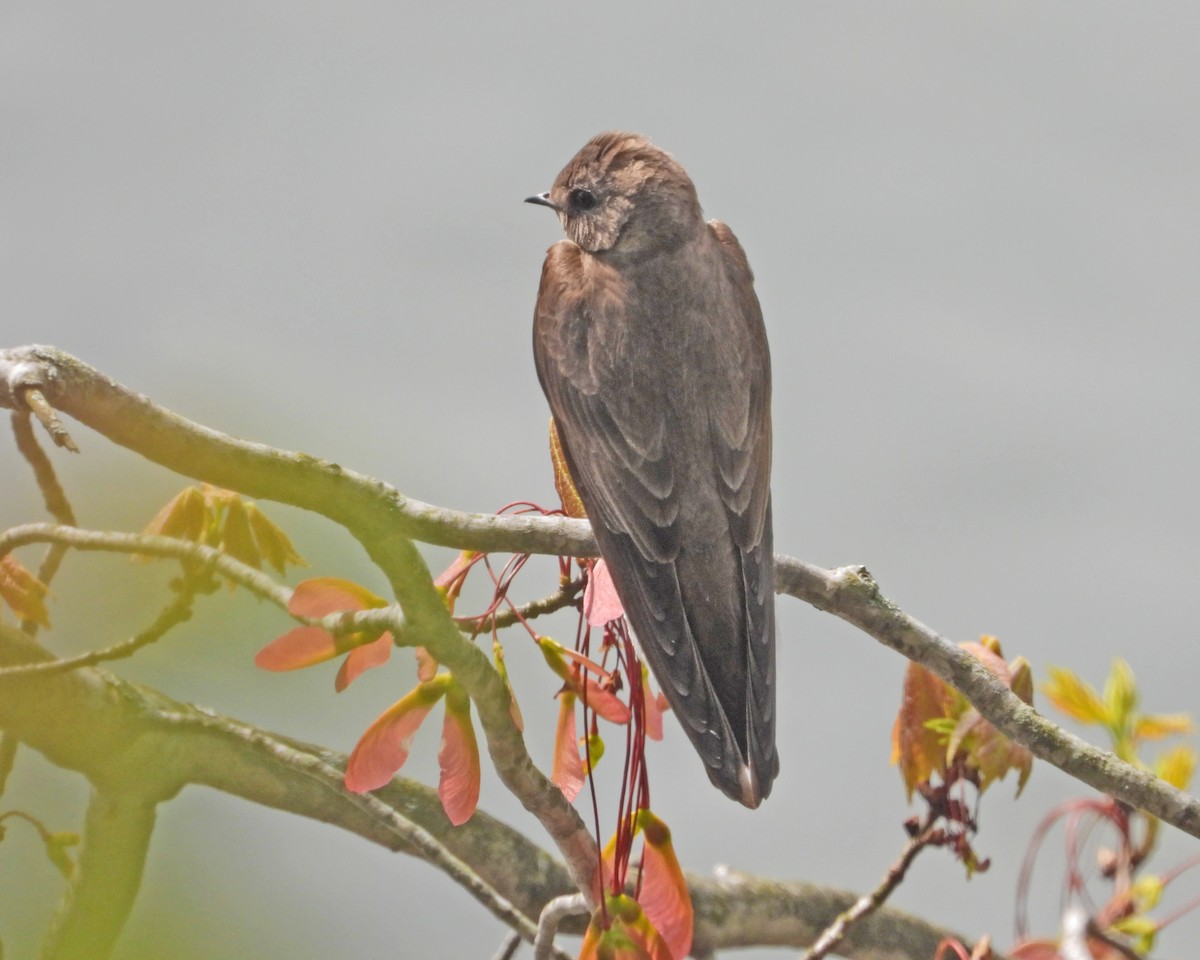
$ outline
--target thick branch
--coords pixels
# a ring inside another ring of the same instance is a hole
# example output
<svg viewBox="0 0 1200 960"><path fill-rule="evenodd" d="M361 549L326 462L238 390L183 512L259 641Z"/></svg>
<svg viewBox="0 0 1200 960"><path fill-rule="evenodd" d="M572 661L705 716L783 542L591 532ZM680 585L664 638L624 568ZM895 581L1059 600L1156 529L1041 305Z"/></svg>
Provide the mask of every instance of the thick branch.
<svg viewBox="0 0 1200 960"><path fill-rule="evenodd" d="M118 443L185 475L318 512L348 528L390 580L408 622L435 656L453 670L477 704L494 763L504 782L542 822L569 861L576 887L587 889L596 846L576 813L532 763L508 714L508 697L499 678L481 651L461 640L410 537L458 548L586 556L596 552L587 523L560 518L491 516L459 513L410 500L389 486L316 459L230 438L166 412L73 358L51 348L30 347L0 352L0 405L22 410L31 388L39 389L50 403ZM1056 727L995 680L978 661L887 601L863 567L826 571L788 557L777 558L777 590L802 599L849 622L906 657L920 663L964 693L984 717L1035 755L1094 787L1200 838L1200 802Z"/></svg>
<svg viewBox="0 0 1200 960"><path fill-rule="evenodd" d="M577 812L532 761L510 714L507 688L484 654L464 639L453 622L421 556L407 535L441 526L424 505L411 503L393 488L325 461L231 438L166 411L66 354L46 346L0 351L0 405L23 411L31 389L40 390L54 407L151 460L190 477L317 512L344 526L362 545L387 578L409 624L435 658L450 669L475 702L493 764L505 785L540 821L564 855L579 889L589 893L597 858L597 846Z"/></svg>
<svg viewBox="0 0 1200 960"><path fill-rule="evenodd" d="M40 960L99 960L109 956L132 909L139 888L156 814L156 804L133 790L94 790L88 807L78 868L42 945Z"/></svg>
<svg viewBox="0 0 1200 960"><path fill-rule="evenodd" d="M312 771L324 768L343 771L346 759L342 754L280 736L178 702L92 667L69 673L13 676L0 682L0 727L62 766L85 774L97 787L97 795L116 796L121 785L136 779L147 800L168 799L188 784L200 784L267 806L335 825L392 850L422 857L422 850L382 812ZM457 829L448 823L434 790L399 777L372 795L390 811L400 811L527 917L537 916L548 901L575 889L565 866L519 833L481 811ZM857 899L855 894L799 883L779 883L739 874L712 879L689 877L696 913L696 952L753 945L804 946ZM946 931L887 908L853 929L841 949L852 960L927 960ZM51 655L16 630L0 625L0 666L50 659ZM579 933L581 925L564 925Z"/></svg>
<svg viewBox="0 0 1200 960"><path fill-rule="evenodd" d="M996 678L975 658L887 600L864 567L845 567L830 571L787 557L779 557L776 590L803 599L819 609L833 613L914 662L918 662L963 693L977 710L1008 737L1029 749L1034 755L1098 790L1157 817L1194 836L1200 837L1200 801L1154 776L1058 727L1024 702Z"/></svg>
<svg viewBox="0 0 1200 960"><path fill-rule="evenodd" d="M460 642L413 544L395 531L425 541L459 548L582 556L596 553L587 522L557 517L505 517L461 513L410 500L391 487L323 461L231 438L166 412L70 356L47 346L0 351L0 405L23 410L22 392L30 387L40 387L51 403L115 441L181 473L259 496L311 509L343 524L364 546L389 577L409 621L428 630L427 646L457 674L479 706L493 759L507 786L539 817L576 869L576 880L586 889L586 866L594 861L594 844L579 818L529 759L520 736L508 720L507 697L497 676L479 650ZM961 691L987 720L1035 755L1096 788L1200 838L1200 801L1052 724L992 677L977 660L886 600L864 568L822 569L782 555L776 562L777 589L845 619L909 659L919 662Z"/></svg>

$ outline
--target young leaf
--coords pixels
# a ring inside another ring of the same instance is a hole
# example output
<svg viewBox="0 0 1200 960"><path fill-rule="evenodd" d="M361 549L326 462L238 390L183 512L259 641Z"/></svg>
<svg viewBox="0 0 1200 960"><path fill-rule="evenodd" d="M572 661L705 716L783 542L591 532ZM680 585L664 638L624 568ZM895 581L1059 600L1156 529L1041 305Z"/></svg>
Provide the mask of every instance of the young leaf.
<svg viewBox="0 0 1200 960"><path fill-rule="evenodd" d="M1103 699L1110 722L1117 727L1123 727L1137 706L1138 694L1135 677L1128 663L1121 658L1115 658L1109 676L1106 680Z"/></svg>
<svg viewBox="0 0 1200 960"><path fill-rule="evenodd" d="M1139 716L1134 725L1134 737L1138 740L1158 740L1173 735L1190 733L1193 727L1190 717L1186 714L1152 714Z"/></svg>
<svg viewBox="0 0 1200 960"><path fill-rule="evenodd" d="M596 674L606 681L611 681L611 675L593 661L576 651L565 648L549 637L539 637L537 641L547 663L571 691L582 698L586 690L587 706L605 719L617 724L628 724L631 714L629 706L619 699L612 690L601 686L589 676L581 675L581 667Z"/></svg>
<svg viewBox="0 0 1200 960"><path fill-rule="evenodd" d="M449 612L453 615L456 603L471 567L482 554L478 552L466 550L460 553L446 570L433 580L434 586L442 593Z"/></svg>
<svg viewBox="0 0 1200 960"><path fill-rule="evenodd" d="M627 896L609 894L605 901L610 926L604 927L604 912L598 906L586 931L579 955L579 960L673 960L670 950L645 917L636 901Z"/></svg>
<svg viewBox="0 0 1200 960"><path fill-rule="evenodd" d="M288 611L296 616L321 617L331 613L387 607L387 601L352 581L334 577L318 577L301 581L295 588L288 604Z"/></svg>
<svg viewBox="0 0 1200 960"><path fill-rule="evenodd" d="M417 675L419 680L424 681L432 680L436 674L438 669L438 662L428 652L425 647L415 647L413 652L417 663Z"/></svg>
<svg viewBox="0 0 1200 960"><path fill-rule="evenodd" d="M637 821L645 840L642 858L641 881L638 900L647 918L665 942L676 960L683 960L691 950L694 915L687 884L673 849L670 831L666 824L645 808L637 812Z"/></svg>
<svg viewBox="0 0 1200 960"><path fill-rule="evenodd" d="M305 562L283 530L275 524L252 502L245 502L245 508L251 531L260 551L270 566L280 573L284 573L287 565L304 566Z"/></svg>
<svg viewBox="0 0 1200 960"><path fill-rule="evenodd" d="M605 749L605 745L601 736L597 733L592 733L583 739L583 744L588 763L591 769L595 770L604 755Z"/></svg>
<svg viewBox="0 0 1200 960"><path fill-rule="evenodd" d="M1059 711L1085 724L1108 724L1109 715L1104 703L1094 689L1071 671L1061 668L1049 667L1050 682L1042 686L1043 692Z"/></svg>
<svg viewBox="0 0 1200 960"><path fill-rule="evenodd" d="M262 561L262 556L251 532L249 519L244 501L239 497L231 497L226 504L225 521L219 546L228 554L254 568L260 568Z"/></svg>
<svg viewBox="0 0 1200 960"><path fill-rule="evenodd" d="M376 639L350 650L342 664L335 679L335 691L340 692L367 670L380 666L388 661L394 644L393 634L385 632Z"/></svg>
<svg viewBox="0 0 1200 960"><path fill-rule="evenodd" d="M60 832L44 832L42 836L47 857L67 881L73 879L77 868L74 860L68 852L67 848L80 844L80 836L74 832L62 831Z"/></svg>
<svg viewBox="0 0 1200 960"><path fill-rule="evenodd" d="M586 700L587 706L609 722L620 725L627 724L632 716L629 706L619 699L612 691L601 687L589 677L583 677L583 684L586 689Z"/></svg>
<svg viewBox="0 0 1200 960"><path fill-rule="evenodd" d="M480 789L480 760L478 746L471 719L469 697L458 683L451 681L447 686L444 724L438 757L441 770L438 792L444 811L452 824L458 826L470 819L477 805Z"/></svg>
<svg viewBox="0 0 1200 960"><path fill-rule="evenodd" d="M345 652L345 647L338 644L332 634L318 627L305 626L298 627L279 637L260 650L255 657L255 663L259 668L277 672L299 669L329 660Z"/></svg>
<svg viewBox="0 0 1200 960"><path fill-rule="evenodd" d="M576 728L575 694L568 690L563 690L559 695L560 703L551 776L552 782L559 787L568 801L573 801L583 786L586 778L586 772L579 750Z"/></svg>
<svg viewBox="0 0 1200 960"><path fill-rule="evenodd" d="M349 791L361 793L386 785L407 760L413 736L432 708L445 692L446 683L434 682L420 684L402 699L390 707L374 721L360 739L351 754L344 777L345 786Z"/></svg>
<svg viewBox="0 0 1200 960"><path fill-rule="evenodd" d="M47 587L10 555L0 558L0 598L13 612L17 617L34 622L43 627L49 628L50 624L44 599L48 591Z"/></svg>
<svg viewBox="0 0 1200 960"><path fill-rule="evenodd" d="M935 771L945 770L945 750L942 736L927 725L929 721L942 719L950 715L952 699L949 691L939 679L923 667L910 662L904 676L902 702L893 727L891 762L899 765L909 801L917 784L927 780Z"/></svg>
<svg viewBox="0 0 1200 960"><path fill-rule="evenodd" d="M496 669L502 679L509 694L510 702L510 715L517 729L523 732L524 728L522 715L508 675L504 657L504 650L497 638L493 644L493 654Z"/></svg>
<svg viewBox="0 0 1200 960"><path fill-rule="evenodd" d="M1004 779L1009 770L1018 770L1017 796L1019 796L1031 773L1033 758L1029 750L1008 739L986 720L973 708L968 708L959 718L947 743L946 752L946 762L948 766L960 752L965 754L969 766L979 773L979 790L981 794L993 781Z"/></svg>
<svg viewBox="0 0 1200 960"><path fill-rule="evenodd" d="M663 714L667 708L665 697L660 693L656 695L651 691L648 667L643 663L641 669L643 702L645 707L645 716L646 736L652 740L661 741L663 737Z"/></svg>
<svg viewBox="0 0 1200 960"><path fill-rule="evenodd" d="M188 487L175 496L159 511L142 532L148 535L159 535L196 542L202 539L207 517L206 497L197 487Z"/></svg>
<svg viewBox="0 0 1200 960"><path fill-rule="evenodd" d="M588 624L594 627L601 627L624 616L624 609L613 582L606 562L601 558L593 564L590 570L584 594L583 608Z"/></svg>
<svg viewBox="0 0 1200 960"><path fill-rule="evenodd" d="M608 904L610 915L614 920L610 933L617 931L627 939L630 945L629 952L623 955L632 958L648 958L648 960L684 960L684 956L673 956L670 947L648 919L638 902L623 893L608 896Z"/></svg>
<svg viewBox="0 0 1200 960"><path fill-rule="evenodd" d="M1169 750L1157 759L1154 765L1155 772L1160 778L1181 790L1186 790L1190 783L1196 767L1197 757L1196 752L1190 747L1181 745Z"/></svg>

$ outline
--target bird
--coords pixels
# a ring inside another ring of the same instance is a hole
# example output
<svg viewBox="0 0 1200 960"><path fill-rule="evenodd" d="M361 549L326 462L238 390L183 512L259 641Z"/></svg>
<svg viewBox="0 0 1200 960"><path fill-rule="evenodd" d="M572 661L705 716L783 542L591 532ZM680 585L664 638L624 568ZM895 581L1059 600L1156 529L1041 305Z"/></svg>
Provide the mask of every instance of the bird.
<svg viewBox="0 0 1200 960"><path fill-rule="evenodd" d="M560 172L549 191L526 199L555 211L567 236L546 251L532 326L535 364L567 464L639 648L717 788L751 809L768 796L777 773L774 577L770 479L771 459L770 358L763 318L746 255L731 229L719 220L705 221L693 182L679 162L641 135L613 130L592 137Z"/></svg>

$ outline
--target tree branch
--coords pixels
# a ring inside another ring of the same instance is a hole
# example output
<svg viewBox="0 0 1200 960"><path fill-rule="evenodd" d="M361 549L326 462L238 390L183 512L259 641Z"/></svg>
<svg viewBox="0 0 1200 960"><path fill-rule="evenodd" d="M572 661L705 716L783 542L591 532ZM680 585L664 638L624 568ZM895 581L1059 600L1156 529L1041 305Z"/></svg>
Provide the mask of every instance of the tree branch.
<svg viewBox="0 0 1200 960"><path fill-rule="evenodd" d="M146 856L156 817L156 803L129 786L120 790L94 789L87 811L78 867L42 945L39 960L102 960L110 955L132 909L140 885Z"/></svg>
<svg viewBox="0 0 1200 960"><path fill-rule="evenodd" d="M525 917L537 916L549 901L576 889L564 864L506 825L479 810L464 826L453 827L443 813L436 791L399 776L365 800L340 788L346 756L213 714L89 667L63 674L13 676L0 682L0 727L61 766L85 774L103 796L120 796L120 785L137 780L144 804L168 799L188 784L204 785L259 804L337 826L387 848L427 859L413 831L396 827L399 811ZM762 945L805 946L858 898L855 894L797 882L783 883L727 872L715 879L688 876L695 909L695 951ZM886 907L854 927L839 949L851 960L927 960L947 931ZM17 630L0 624L0 666L51 660L53 656ZM566 929L581 933L583 924L564 923Z"/></svg>
<svg viewBox="0 0 1200 960"><path fill-rule="evenodd" d="M0 405L23 411L26 391L37 387L53 405L120 444L178 472L247 493L314 510L346 526L388 576L410 622L430 635L423 642L452 670L477 702L494 762L505 784L540 818L570 862L581 889L587 889L596 846L580 819L533 764L509 718L504 687L481 651L460 642L413 543L394 531L428 542L459 548L581 556L596 555L588 523L559 517L464 514L406 498L392 487L324 461L228 437L169 413L65 353L49 347L30 346L0 352ZM845 567L830 571L781 555L776 565L776 589L843 618L893 650L921 664L961 691L988 721L1036 755L1075 778L1200 838L1200 801L1054 725L996 680L976 659L888 601L863 567Z"/></svg>
<svg viewBox="0 0 1200 960"><path fill-rule="evenodd" d="M437 509L411 501L385 484L303 454L282 452L264 445L237 440L168 412L67 354L49 347L34 346L0 351L0 406L23 411L31 390L39 390L51 404L127 448L180 473L253 496L276 500L319 513L346 528L361 544L386 577L420 643L455 676L474 701L495 769L507 788L539 819L562 853L578 888L590 896L598 855L597 845L577 812L532 761L510 713L508 690L484 653L464 639L449 614L425 564L410 537L418 530L435 531L443 526Z"/></svg>

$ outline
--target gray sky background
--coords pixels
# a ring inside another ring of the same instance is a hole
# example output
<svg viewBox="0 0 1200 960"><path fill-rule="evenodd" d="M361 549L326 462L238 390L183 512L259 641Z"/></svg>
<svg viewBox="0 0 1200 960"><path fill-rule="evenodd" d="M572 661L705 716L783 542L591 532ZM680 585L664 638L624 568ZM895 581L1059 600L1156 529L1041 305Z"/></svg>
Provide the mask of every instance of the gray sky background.
<svg viewBox="0 0 1200 960"><path fill-rule="evenodd" d="M331 458L430 502L486 512L518 498L555 502L528 336L541 259L560 231L549 212L525 206L592 133L617 127L641 131L675 154L692 174L707 212L735 228L756 271L775 362L776 547L822 565L866 563L891 599L956 641L993 633L1036 668L1066 664L1099 685L1116 654L1132 661L1148 710L1200 712L1196 594L1200 262L1200 12L1191 3L820 1L762 7L704 4L137 2L0 4L0 340L53 343L177 411L222 431ZM178 958L491 956L502 929L433 871L322 827L192 789L163 810L144 889L121 958L164 949ZM839 622L784 599L780 604L781 776L767 805L749 814L712 790L677 728L651 755L654 798L689 869L717 865L862 889L874 885L903 844L904 793L886 757L904 662ZM249 721L344 749L413 679L407 655L335 698L331 669L278 677L254 671L251 655L286 624L244 597L210 599L196 623L117 671ZM922 858L894 902L938 922L1010 943L1016 870L1035 823L1052 805L1084 788L1042 765L1018 804L1006 783L985 798L978 847L995 865L969 883L946 855ZM79 557L57 585L49 643L66 653L109 643L145 625L144 589L167 573ZM56 456L86 526L138 529L182 482L78 428L82 457ZM59 890L28 832L14 827L0 850L0 936L12 957L28 955ZM66 828L76 822L86 793L77 779L24 754L5 805L32 807ZM273 505L318 573L374 580L359 549L328 525ZM534 752L548 763L553 685L514 633L509 643ZM9 444L0 444L0 525L41 517L37 492ZM1053 927L1061 862L1058 834L1043 860L1035 920ZM536 826L487 775L482 806L540 837ZM417 738L412 772L433 783L436 731ZM1185 919L1160 950L1178 956L1200 937L1200 920ZM1169 837L1160 869L1198 851L1191 838ZM553 589L544 566L525 597ZM1198 881L1184 879L1171 904L1194 897Z"/></svg>

